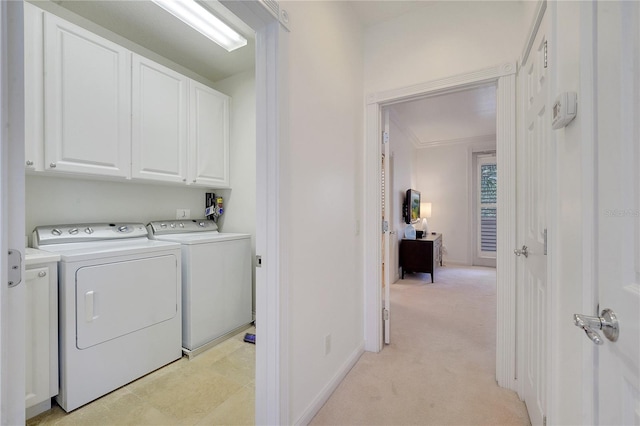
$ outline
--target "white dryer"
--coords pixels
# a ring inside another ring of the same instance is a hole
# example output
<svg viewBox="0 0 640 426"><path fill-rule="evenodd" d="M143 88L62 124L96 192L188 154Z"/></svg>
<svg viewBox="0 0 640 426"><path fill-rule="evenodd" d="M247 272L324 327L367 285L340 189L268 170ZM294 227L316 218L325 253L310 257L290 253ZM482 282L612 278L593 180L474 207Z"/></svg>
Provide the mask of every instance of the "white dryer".
<svg viewBox="0 0 640 426"><path fill-rule="evenodd" d="M163 241L176 242L182 244L182 316L182 336L183 352L192 357L250 326L253 319L252 310L252 281L251 240L249 234L229 233L220 233L214 220L172 220L151 222L147 226L151 238Z"/></svg>
<svg viewBox="0 0 640 426"><path fill-rule="evenodd" d="M33 243L36 248L60 255L59 269L60 389L57 401L65 411L71 411L101 396L181 357L181 262L180 245L173 243L149 240L144 224L88 224L40 226L34 230Z"/></svg>

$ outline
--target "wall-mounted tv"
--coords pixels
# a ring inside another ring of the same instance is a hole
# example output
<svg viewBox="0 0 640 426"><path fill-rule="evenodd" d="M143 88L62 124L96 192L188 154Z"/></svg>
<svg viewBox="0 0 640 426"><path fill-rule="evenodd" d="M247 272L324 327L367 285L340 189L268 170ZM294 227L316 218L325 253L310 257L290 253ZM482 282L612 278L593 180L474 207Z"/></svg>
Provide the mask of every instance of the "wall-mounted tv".
<svg viewBox="0 0 640 426"><path fill-rule="evenodd" d="M403 207L404 217L405 223L409 224L418 222L420 219L420 209L421 195L419 191L412 189L407 189L406 194L405 201Z"/></svg>

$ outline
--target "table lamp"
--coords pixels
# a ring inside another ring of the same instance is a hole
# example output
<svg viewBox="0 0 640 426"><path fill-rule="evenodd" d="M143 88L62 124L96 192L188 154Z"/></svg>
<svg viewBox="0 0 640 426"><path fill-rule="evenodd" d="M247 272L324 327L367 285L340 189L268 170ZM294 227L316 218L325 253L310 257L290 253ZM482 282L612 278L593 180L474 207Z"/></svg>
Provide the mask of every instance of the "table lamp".
<svg viewBox="0 0 640 426"><path fill-rule="evenodd" d="M423 234L425 237L428 233L428 229L427 218L431 218L432 204L430 203L421 203L420 208L421 215L422 219L422 228Z"/></svg>

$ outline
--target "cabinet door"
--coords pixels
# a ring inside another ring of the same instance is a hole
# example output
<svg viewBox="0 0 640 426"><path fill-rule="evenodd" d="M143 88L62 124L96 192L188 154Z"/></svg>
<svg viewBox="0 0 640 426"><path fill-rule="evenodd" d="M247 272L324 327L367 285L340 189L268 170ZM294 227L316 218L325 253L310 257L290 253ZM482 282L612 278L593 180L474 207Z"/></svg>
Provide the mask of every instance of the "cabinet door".
<svg viewBox="0 0 640 426"><path fill-rule="evenodd" d="M44 105L43 80L44 76L43 59L43 17L44 12L28 2L24 2L24 50L25 98L25 160L27 170L38 171L43 171L44 133Z"/></svg>
<svg viewBox="0 0 640 426"><path fill-rule="evenodd" d="M132 177L164 181L186 182L187 154L187 90L188 78L182 75L150 60L134 54L132 62Z"/></svg>
<svg viewBox="0 0 640 426"><path fill-rule="evenodd" d="M25 404L27 408L43 402L50 398L49 380L50 376L49 368L50 364L50 330L49 326L50 308L50 272L47 266L26 270L26 322L25 326L26 342L26 387Z"/></svg>
<svg viewBox="0 0 640 426"><path fill-rule="evenodd" d="M44 81L45 107L45 170L72 172L107 176L130 177L131 91L131 53L126 49L51 14L45 13L44 63L46 71Z"/></svg>
<svg viewBox="0 0 640 426"><path fill-rule="evenodd" d="M205 186L219 187L229 187L229 97L195 81L190 81L190 131L189 142L190 172L188 183Z"/></svg>

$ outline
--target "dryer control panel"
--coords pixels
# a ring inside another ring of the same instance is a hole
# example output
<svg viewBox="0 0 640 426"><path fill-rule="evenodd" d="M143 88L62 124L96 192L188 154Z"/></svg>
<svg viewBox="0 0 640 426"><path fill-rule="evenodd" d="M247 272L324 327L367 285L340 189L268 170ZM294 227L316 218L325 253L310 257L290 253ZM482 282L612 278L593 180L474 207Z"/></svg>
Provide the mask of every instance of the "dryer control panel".
<svg viewBox="0 0 640 426"><path fill-rule="evenodd" d="M33 232L33 247L38 248L41 246L53 244L74 243L125 239L147 237L147 231L143 223L86 223L84 224L72 224L40 226L36 227Z"/></svg>

